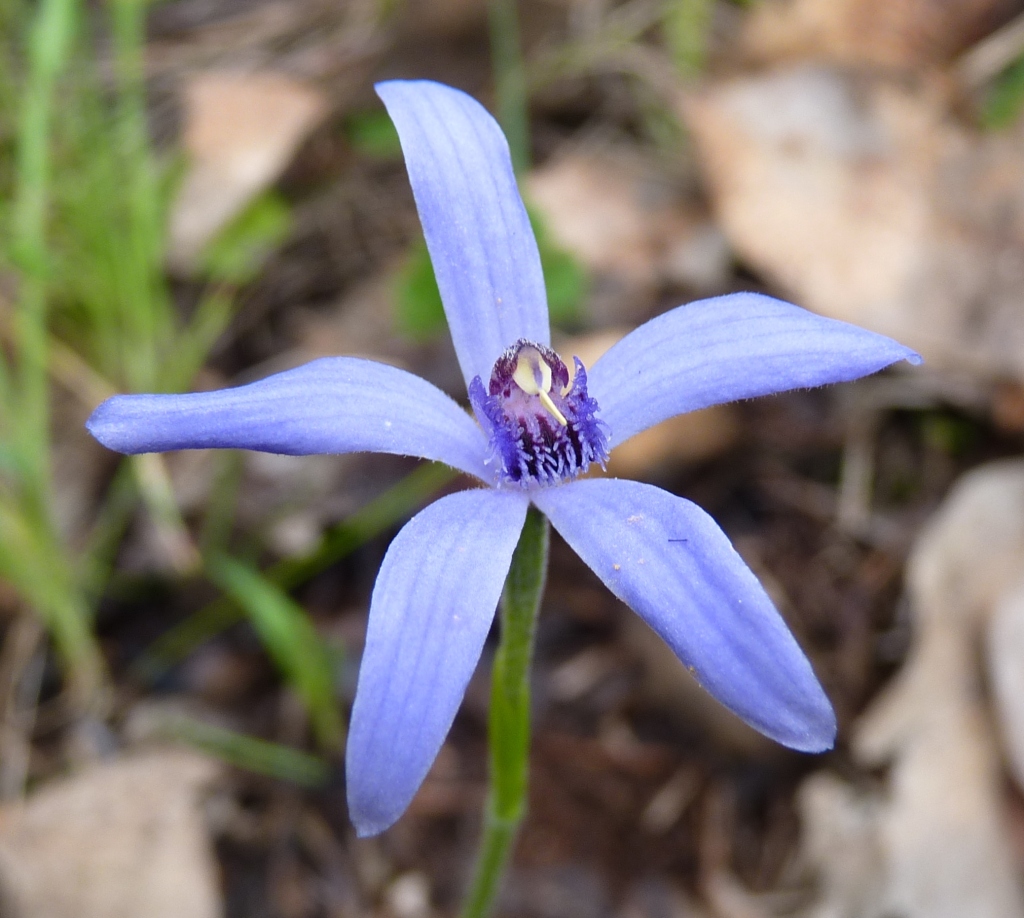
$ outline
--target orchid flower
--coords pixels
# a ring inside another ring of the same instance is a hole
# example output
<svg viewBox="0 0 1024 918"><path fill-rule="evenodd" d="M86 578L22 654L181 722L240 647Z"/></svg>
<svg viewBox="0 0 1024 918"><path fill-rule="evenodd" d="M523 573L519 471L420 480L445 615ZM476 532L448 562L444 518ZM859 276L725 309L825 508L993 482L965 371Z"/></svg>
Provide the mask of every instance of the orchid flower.
<svg viewBox="0 0 1024 918"><path fill-rule="evenodd" d="M759 582L709 515L687 500L640 481L580 477L623 441L674 415L738 399L855 379L918 355L895 341L763 295L741 293L690 303L659 316L624 337L587 370L576 358L573 374L550 346L548 312L538 249L513 174L507 143L497 123L474 99L453 88L427 81L391 81L376 86L397 130L473 414L422 378L383 363L349 357L325 358L238 388L192 394L114 396L96 409L87 426L100 443L125 454L225 446L294 455L367 451L416 456L445 463L475 480L475 486L439 499L409 521L389 546L374 587L346 754L350 814L360 835L379 834L402 814L425 777L452 723L485 642L528 508L534 504L613 593L657 631L704 688L748 724L787 747L812 752L831 748L837 730L833 710L809 663Z"/></svg>

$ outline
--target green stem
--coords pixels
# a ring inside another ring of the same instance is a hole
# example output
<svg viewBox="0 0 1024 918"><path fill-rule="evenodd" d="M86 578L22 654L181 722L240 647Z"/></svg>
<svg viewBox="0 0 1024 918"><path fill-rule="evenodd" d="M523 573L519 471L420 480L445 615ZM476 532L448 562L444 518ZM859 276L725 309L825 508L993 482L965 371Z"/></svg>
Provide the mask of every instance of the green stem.
<svg viewBox="0 0 1024 918"><path fill-rule="evenodd" d="M530 166L530 148L526 74L522 57L516 0L488 0L488 13L491 49L496 92L497 118L508 140L514 169L518 175Z"/></svg>
<svg viewBox="0 0 1024 918"><path fill-rule="evenodd" d="M526 807L530 729L530 697L529 678L534 642L536 620L546 576L549 538L548 521L537 511L531 508L513 558L502 599L501 616L501 637L493 668L489 731L491 771L491 785L486 806L483 836L474 875L461 918L483 918L491 913Z"/></svg>

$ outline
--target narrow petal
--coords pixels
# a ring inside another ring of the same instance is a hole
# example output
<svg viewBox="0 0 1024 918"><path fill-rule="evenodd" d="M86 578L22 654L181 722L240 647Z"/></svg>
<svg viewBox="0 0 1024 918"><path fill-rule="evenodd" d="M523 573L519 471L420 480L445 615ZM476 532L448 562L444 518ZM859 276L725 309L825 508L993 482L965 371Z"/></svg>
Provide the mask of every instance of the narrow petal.
<svg viewBox="0 0 1024 918"><path fill-rule="evenodd" d="M783 301L755 293L739 293L685 304L644 324L618 342L595 363L589 374L590 393L600 405L600 417L610 428L610 448L645 429L675 415L729 401L790 390L858 379L903 359L920 363L917 353L888 338L847 323L825 318Z"/></svg>
<svg viewBox="0 0 1024 918"><path fill-rule="evenodd" d="M127 454L198 448L240 448L292 455L368 451L417 456L442 462L489 482L492 476L483 464L487 454L486 439L473 420L451 398L423 379L398 368L361 358L324 358L245 386L215 391L177 395L120 395L101 403L87 423L88 430L106 447Z"/></svg>
<svg viewBox="0 0 1024 918"><path fill-rule="evenodd" d="M431 81L391 81L377 84L376 88L398 130L411 183L456 350L467 384L477 375L486 381L499 354L521 337L547 346L549 333L546 295L537 244L514 177L507 141L496 122L479 103L461 91Z"/></svg>
<svg viewBox="0 0 1024 918"><path fill-rule="evenodd" d="M360 837L382 832L401 816L425 777L451 725L487 636L525 517L527 501L521 493L474 489L442 498L413 518L393 541L385 557L372 596L366 645L362 659L347 748L347 786L350 815Z"/></svg>
<svg viewBox="0 0 1024 918"><path fill-rule="evenodd" d="M800 751L819 752L832 747L836 730L834 713L807 660L758 581L714 521L696 505L648 484L619 480L585 480L535 493L534 501L569 544L619 598L637 612L664 639L706 690L750 725L780 743Z"/></svg>

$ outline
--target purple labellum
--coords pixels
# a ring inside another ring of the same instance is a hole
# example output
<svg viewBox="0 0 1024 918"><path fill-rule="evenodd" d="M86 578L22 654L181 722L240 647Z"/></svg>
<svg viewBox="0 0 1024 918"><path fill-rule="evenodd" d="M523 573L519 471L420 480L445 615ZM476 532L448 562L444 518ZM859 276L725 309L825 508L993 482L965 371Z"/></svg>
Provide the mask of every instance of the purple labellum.
<svg viewBox="0 0 1024 918"><path fill-rule="evenodd" d="M549 348L521 338L495 361L486 393L479 375L469 385L470 400L478 420L488 436L492 454L501 464L500 481L527 487L533 485L550 485L570 480L587 471L591 462L606 463L608 456L605 425L597 418L598 403L588 395L586 370L579 359L574 357L575 375L570 387L567 365Z"/></svg>

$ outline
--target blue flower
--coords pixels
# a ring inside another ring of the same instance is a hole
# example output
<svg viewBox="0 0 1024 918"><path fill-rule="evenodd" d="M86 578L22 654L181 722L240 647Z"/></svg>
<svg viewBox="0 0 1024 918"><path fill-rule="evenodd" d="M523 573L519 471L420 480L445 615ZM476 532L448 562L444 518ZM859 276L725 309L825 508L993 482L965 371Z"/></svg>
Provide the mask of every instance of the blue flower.
<svg viewBox="0 0 1024 918"><path fill-rule="evenodd" d="M516 185L505 138L487 111L463 92L428 81L392 81L376 87L399 132L413 190L476 421L451 398L424 380L394 367L351 357L326 358L239 388L194 394L116 396L98 407L87 426L100 443L124 453L217 447L244 448L291 455L369 451L416 456L449 464L483 485L441 498L414 517L397 535L384 558L374 589L347 750L350 814L361 836L381 832L403 814L445 738L484 645L528 508L532 502L618 598L631 607L664 639L706 690L750 725L788 747L814 752L833 746L835 715L808 662L759 583L713 520L696 505L650 485L626 480L577 478L616 445L674 415L733 400L855 379L917 354L892 340L765 296L743 293L683 305L634 330L585 371L578 359L571 383L565 363L549 348L549 323L538 249Z"/></svg>

